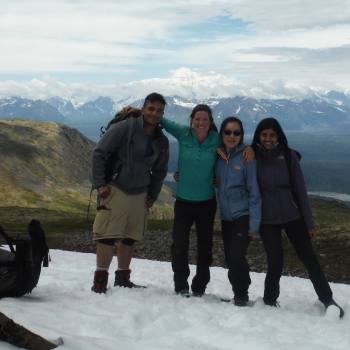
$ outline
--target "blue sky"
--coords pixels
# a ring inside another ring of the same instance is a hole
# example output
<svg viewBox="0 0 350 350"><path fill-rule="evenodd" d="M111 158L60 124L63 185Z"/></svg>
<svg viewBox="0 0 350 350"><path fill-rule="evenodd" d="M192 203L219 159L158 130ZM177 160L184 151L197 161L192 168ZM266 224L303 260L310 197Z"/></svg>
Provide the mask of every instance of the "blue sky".
<svg viewBox="0 0 350 350"><path fill-rule="evenodd" d="M265 97L303 94L309 91L334 89L350 92L350 0L287 0L282 2L275 0L177 0L169 2L159 0L135 1L106 0L94 1L86 0L64 1L51 0L11 1L0 0L1 9L0 18L0 96L15 94L35 96L58 94L100 94L109 93L142 94L149 85L173 92L178 88L179 94L188 94L191 88L199 95L221 95L244 94Z"/></svg>

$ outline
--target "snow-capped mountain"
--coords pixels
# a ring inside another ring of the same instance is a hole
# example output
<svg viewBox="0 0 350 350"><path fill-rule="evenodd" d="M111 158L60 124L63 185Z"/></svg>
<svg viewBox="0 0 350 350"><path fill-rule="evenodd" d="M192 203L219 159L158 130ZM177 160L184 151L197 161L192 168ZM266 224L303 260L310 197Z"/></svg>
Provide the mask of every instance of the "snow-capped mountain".
<svg viewBox="0 0 350 350"><path fill-rule="evenodd" d="M193 107L199 103L206 103L212 107L215 120L218 126L225 117L235 115L242 119L247 132L252 132L259 121L268 116L276 117L286 130L316 130L329 129L333 131L350 130L350 96L336 91L331 91L324 95L315 94L308 98L296 100L286 99L257 99L250 97L239 96L222 98L210 98L201 100L184 98L179 96L167 96L166 116L181 123L188 124L188 118ZM39 100L32 100L15 97L0 99L0 117L5 118L13 118L18 117L42 120L52 120L66 123L79 129L90 137L97 138L99 127L106 124L120 108L127 105L142 106L142 100L129 98L114 101L111 97L102 97L77 105L68 100L58 97L50 98L45 101Z"/></svg>
<svg viewBox="0 0 350 350"><path fill-rule="evenodd" d="M47 100L50 105L55 108L63 115L68 118L72 121L85 120L97 120L101 118L110 117L114 114L117 108L115 102L111 98L107 97L100 97L95 100L91 101L78 105L74 106L72 102L59 97L55 97Z"/></svg>
<svg viewBox="0 0 350 350"><path fill-rule="evenodd" d="M66 118L53 106L47 101L39 100L34 100L26 99L18 97L11 97L9 98L0 99L0 118L25 118L40 120L48 120L65 123L67 122Z"/></svg>

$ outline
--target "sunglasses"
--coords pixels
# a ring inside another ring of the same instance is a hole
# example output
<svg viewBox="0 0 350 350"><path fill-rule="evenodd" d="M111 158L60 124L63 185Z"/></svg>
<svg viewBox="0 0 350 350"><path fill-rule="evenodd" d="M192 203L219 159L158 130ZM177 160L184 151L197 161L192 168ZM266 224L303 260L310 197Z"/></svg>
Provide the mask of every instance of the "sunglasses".
<svg viewBox="0 0 350 350"><path fill-rule="evenodd" d="M232 130L226 129L228 130L224 130L223 133L224 135L229 136L233 135L236 136L241 136L242 132L239 130Z"/></svg>

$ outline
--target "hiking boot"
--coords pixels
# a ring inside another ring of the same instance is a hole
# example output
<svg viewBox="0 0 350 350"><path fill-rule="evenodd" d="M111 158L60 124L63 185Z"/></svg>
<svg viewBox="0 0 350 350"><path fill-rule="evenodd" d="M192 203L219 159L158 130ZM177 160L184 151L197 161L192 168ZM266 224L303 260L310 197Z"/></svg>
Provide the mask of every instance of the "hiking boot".
<svg viewBox="0 0 350 350"><path fill-rule="evenodd" d="M119 270L115 271L115 279L114 286L124 287L129 288L147 288L144 286L137 285L130 281L130 275L131 271L130 269L128 270Z"/></svg>
<svg viewBox="0 0 350 350"><path fill-rule="evenodd" d="M206 271L206 273L198 273L193 277L191 285L191 288L193 296L195 296L200 297L204 295L206 288L208 282L210 278L209 271Z"/></svg>
<svg viewBox="0 0 350 350"><path fill-rule="evenodd" d="M91 290L96 293L106 293L107 289L108 279L108 271L104 270L98 270L100 271L95 271L94 276L93 286L92 286Z"/></svg>
<svg viewBox="0 0 350 350"><path fill-rule="evenodd" d="M233 304L235 304L237 306L248 306L248 304L249 300L240 298L234 298L233 300Z"/></svg>
<svg viewBox="0 0 350 350"><path fill-rule="evenodd" d="M238 306L243 307L248 306L249 298L247 297L234 297L234 298L233 302L235 306Z"/></svg>
<svg viewBox="0 0 350 350"><path fill-rule="evenodd" d="M179 295L183 297L189 298L191 296L188 289L182 289L178 291L175 291L177 295Z"/></svg>
<svg viewBox="0 0 350 350"><path fill-rule="evenodd" d="M325 302L326 312L330 306L332 306L336 307L339 311L339 318L343 318L345 314L345 313L342 307L339 305L332 299L330 302L326 303Z"/></svg>
<svg viewBox="0 0 350 350"><path fill-rule="evenodd" d="M265 305L273 307L280 307L280 305L277 301L273 301L265 300L264 298L264 301Z"/></svg>

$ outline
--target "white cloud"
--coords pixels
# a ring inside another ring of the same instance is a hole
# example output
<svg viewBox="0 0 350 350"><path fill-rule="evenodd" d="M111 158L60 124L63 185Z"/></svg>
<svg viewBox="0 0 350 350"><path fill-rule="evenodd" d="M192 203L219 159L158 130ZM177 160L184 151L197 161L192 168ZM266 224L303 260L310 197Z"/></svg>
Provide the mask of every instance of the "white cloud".
<svg viewBox="0 0 350 350"><path fill-rule="evenodd" d="M231 0L231 5L228 10L232 16L239 18L250 23L254 28L259 29L284 30L289 29L305 29L349 23L350 19L350 4L349 0L289 0L285 1L275 0L258 1L254 0Z"/></svg>
<svg viewBox="0 0 350 350"><path fill-rule="evenodd" d="M259 81L282 81L286 84L298 84L313 86L339 86L350 89L349 61L350 53L350 0L282 0L181 0L169 2L160 0L137 1L107 0L94 1L88 0L60 0L4 1L0 3L0 72L8 78L1 86L11 86L21 74L34 77L45 75L54 76L64 73L66 81L73 81L66 76L80 75L91 81L90 75L105 74L124 82L134 80L137 75L144 77L164 76L163 82L169 74L180 67L190 67L203 77L211 71L216 71L232 81L232 86L236 87L235 78L240 81L239 86L256 86ZM217 26L212 21L216 17L228 22L224 27ZM228 17L242 21L241 29L237 29L234 22L229 22ZM38 92L35 83L26 84ZM130 88L142 84L138 82L129 84ZM178 84L183 90L185 85Z"/></svg>
<svg viewBox="0 0 350 350"><path fill-rule="evenodd" d="M278 80L255 81L248 84L213 71L201 73L187 68L179 68L166 78L157 78L135 81L125 84L101 84L63 83L49 76L20 83L15 81L0 81L0 97L17 96L33 99L45 99L56 96L72 100L76 105L101 96L110 96L116 101L141 99L151 92L156 91L166 96L173 95L189 98L204 99L212 97L248 96L256 98L301 98L316 92L323 93L330 89L339 90L345 90L341 85L311 86L302 82L294 81L289 82Z"/></svg>

